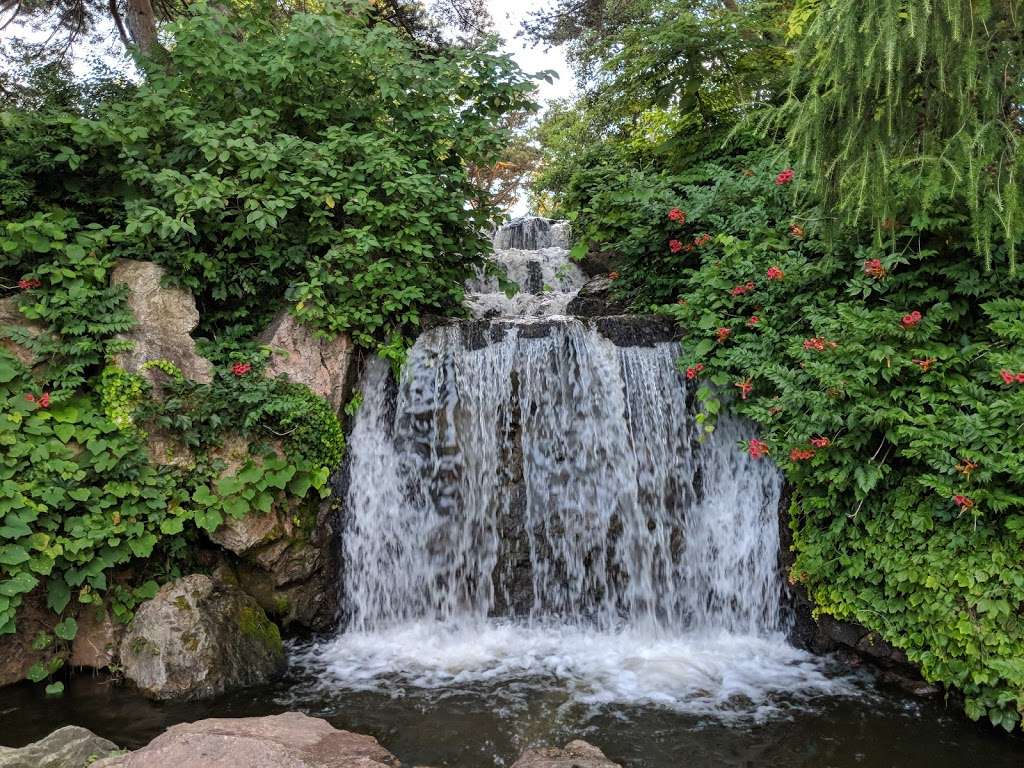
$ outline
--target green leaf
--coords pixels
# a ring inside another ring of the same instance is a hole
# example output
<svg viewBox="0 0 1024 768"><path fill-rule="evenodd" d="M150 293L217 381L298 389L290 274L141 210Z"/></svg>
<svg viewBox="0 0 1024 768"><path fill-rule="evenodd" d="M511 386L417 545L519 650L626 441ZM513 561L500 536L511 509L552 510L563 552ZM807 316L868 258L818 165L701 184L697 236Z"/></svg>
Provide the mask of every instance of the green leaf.
<svg viewBox="0 0 1024 768"><path fill-rule="evenodd" d="M73 640L77 634L78 628L76 620L70 616L61 621L54 628L54 632L61 640L69 641Z"/></svg>
<svg viewBox="0 0 1024 768"><path fill-rule="evenodd" d="M45 692L47 696L59 696L64 693L65 687L63 682L58 681L45 686Z"/></svg>
<svg viewBox="0 0 1024 768"><path fill-rule="evenodd" d="M50 609L58 614L63 612L70 600L71 592L63 577L51 577L47 582L47 604Z"/></svg>

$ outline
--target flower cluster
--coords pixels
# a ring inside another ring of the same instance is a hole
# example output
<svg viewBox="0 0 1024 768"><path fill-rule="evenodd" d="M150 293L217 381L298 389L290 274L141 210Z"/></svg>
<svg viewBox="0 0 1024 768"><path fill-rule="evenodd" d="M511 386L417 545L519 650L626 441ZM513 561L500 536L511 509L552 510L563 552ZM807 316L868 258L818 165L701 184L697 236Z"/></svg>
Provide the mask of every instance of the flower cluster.
<svg viewBox="0 0 1024 768"><path fill-rule="evenodd" d="M686 213L678 208L674 208L669 211L668 216L669 220L680 223L681 224L685 224L686 220Z"/></svg>
<svg viewBox="0 0 1024 768"><path fill-rule="evenodd" d="M974 501L966 496L957 494L953 498L954 503L963 510L967 510L974 507Z"/></svg>
<svg viewBox="0 0 1024 768"><path fill-rule="evenodd" d="M22 279L18 281L18 288L23 291L34 289L42 286L42 282L37 279Z"/></svg>
<svg viewBox="0 0 1024 768"><path fill-rule="evenodd" d="M911 329L917 326L921 321L923 317L921 311L914 310L914 311L905 315L901 319L901 324L904 328Z"/></svg>
<svg viewBox="0 0 1024 768"><path fill-rule="evenodd" d="M888 273L882 264L881 260L876 258L876 259L865 260L863 269L866 275L875 279L881 279Z"/></svg>
<svg viewBox="0 0 1024 768"><path fill-rule="evenodd" d="M686 376L687 380L692 380L697 378L704 369L705 367L702 363L698 363L692 367L688 367L686 370Z"/></svg>
<svg viewBox="0 0 1024 768"><path fill-rule="evenodd" d="M608 279L612 281L618 280L620 277L620 273L616 271L613 271L608 274Z"/></svg>
<svg viewBox="0 0 1024 768"><path fill-rule="evenodd" d="M815 454L814 450L801 448L793 448L790 453L790 459L795 462L807 460L811 459Z"/></svg>
<svg viewBox="0 0 1024 768"><path fill-rule="evenodd" d="M709 243L712 239L711 235L706 233L702 233L694 239L693 244L696 247L701 247Z"/></svg>
<svg viewBox="0 0 1024 768"><path fill-rule="evenodd" d="M251 364L247 363L237 362L232 365L231 371L234 376L239 377L244 376L250 372L252 368Z"/></svg>
<svg viewBox="0 0 1024 768"><path fill-rule="evenodd" d="M747 281L746 283L738 285L731 289L730 294L733 296L739 296L744 295L754 290L756 286L753 281Z"/></svg>
<svg viewBox="0 0 1024 768"><path fill-rule="evenodd" d="M716 335L716 339L719 343L723 343L731 337L732 331L729 327L722 327L717 330Z"/></svg>
<svg viewBox="0 0 1024 768"><path fill-rule="evenodd" d="M748 452L751 458L756 459L760 459L769 454L769 450L767 444L757 439L751 439L748 444Z"/></svg>
<svg viewBox="0 0 1024 768"><path fill-rule="evenodd" d="M935 362L935 358L926 358L922 359L914 359L913 362L924 372L928 372L931 368Z"/></svg>
<svg viewBox="0 0 1024 768"><path fill-rule="evenodd" d="M760 318L756 315L752 315L746 322L747 327L752 328L756 327L760 322Z"/></svg>
<svg viewBox="0 0 1024 768"><path fill-rule="evenodd" d="M831 441L828 437L822 436L810 438L810 444L817 448L825 448L831 446Z"/></svg>
<svg viewBox="0 0 1024 768"><path fill-rule="evenodd" d="M791 168L787 168L779 173L776 177L775 182L776 186L782 186L790 183L794 180L795 176L794 172Z"/></svg>
<svg viewBox="0 0 1024 768"><path fill-rule="evenodd" d="M766 275L769 280L780 280L784 279L784 273L782 269L777 266L771 266L767 271Z"/></svg>
<svg viewBox="0 0 1024 768"><path fill-rule="evenodd" d="M820 337L806 339L803 343L804 350L823 351L827 348L832 349L836 349L838 345L836 342L827 340Z"/></svg>
<svg viewBox="0 0 1024 768"><path fill-rule="evenodd" d="M1011 371L1006 369L1001 369L1000 375L1004 383L1008 385L1016 383L1020 384L1024 384L1024 372L1019 372L1015 374Z"/></svg>
<svg viewBox="0 0 1024 768"><path fill-rule="evenodd" d="M672 253L678 253L684 249L683 243L677 239L672 239L669 243L669 248Z"/></svg>
<svg viewBox="0 0 1024 768"><path fill-rule="evenodd" d="M750 379L746 379L735 383L735 386L740 389L741 398L746 401L753 390L753 385Z"/></svg>
<svg viewBox="0 0 1024 768"><path fill-rule="evenodd" d="M789 229L789 232L791 236L797 239L803 239L806 234L805 230L801 225L797 224L792 224Z"/></svg>
<svg viewBox="0 0 1024 768"><path fill-rule="evenodd" d="M38 399L34 394L30 393L26 395L26 400L37 404L40 408L45 409L49 407L51 402L50 395L48 392L43 392Z"/></svg>

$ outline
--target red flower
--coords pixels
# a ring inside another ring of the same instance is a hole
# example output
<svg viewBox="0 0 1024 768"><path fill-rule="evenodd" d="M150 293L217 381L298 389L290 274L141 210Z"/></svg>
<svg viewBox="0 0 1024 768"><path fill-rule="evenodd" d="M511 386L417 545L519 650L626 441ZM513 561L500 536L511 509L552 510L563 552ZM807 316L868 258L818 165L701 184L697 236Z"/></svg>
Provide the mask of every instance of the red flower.
<svg viewBox="0 0 1024 768"><path fill-rule="evenodd" d="M922 314L916 310L903 316L900 321L903 326L908 329L916 327L922 321Z"/></svg>
<svg viewBox="0 0 1024 768"><path fill-rule="evenodd" d="M704 370L704 364L699 363L694 366L687 368L686 373L686 377L688 380L692 380L698 377L700 373Z"/></svg>
<svg viewBox="0 0 1024 768"><path fill-rule="evenodd" d="M1019 372L1016 376L1016 382L1020 384L1024 384L1024 372Z"/></svg>
<svg viewBox="0 0 1024 768"><path fill-rule="evenodd" d="M1000 375L1004 383L1008 385L1014 383L1015 379L1015 376L1012 371L1005 369L1000 370Z"/></svg>
<svg viewBox="0 0 1024 768"><path fill-rule="evenodd" d="M753 281L749 281L744 284L738 285L732 288L730 292L732 296L739 296L744 295L754 290L756 286Z"/></svg>
<svg viewBox="0 0 1024 768"><path fill-rule="evenodd" d="M795 176L794 172L790 167L781 172L776 176L775 183L778 186L786 185L792 182Z"/></svg>
<svg viewBox="0 0 1024 768"><path fill-rule="evenodd" d="M689 253L693 251L694 247L692 243L687 243L683 248L683 252Z"/></svg>
<svg viewBox="0 0 1024 768"><path fill-rule="evenodd" d="M815 453L813 450L807 449L793 448L790 454L790 458L793 462L807 460L813 457Z"/></svg>
<svg viewBox="0 0 1024 768"><path fill-rule="evenodd" d="M668 218L672 221L684 224L686 220L686 213L678 208L672 208L668 214Z"/></svg>
<svg viewBox="0 0 1024 768"><path fill-rule="evenodd" d="M752 382L748 379L734 383L736 385L733 385L740 389L742 399L746 400L752 391L753 387Z"/></svg>
<svg viewBox="0 0 1024 768"><path fill-rule="evenodd" d="M23 291L41 287L42 283L39 279L23 279L18 281L18 285L19 289Z"/></svg>
<svg viewBox="0 0 1024 768"><path fill-rule="evenodd" d="M797 239L803 239L806 233L803 227L797 224L792 224L789 229L789 232L791 236Z"/></svg>
<svg viewBox="0 0 1024 768"><path fill-rule="evenodd" d="M608 273L608 279L612 281L614 281L620 278L620 273L616 271L615 271Z"/></svg>
<svg viewBox="0 0 1024 768"><path fill-rule="evenodd" d="M782 280L784 277L784 272L777 266L771 266L767 271L766 275L769 280Z"/></svg>
<svg viewBox="0 0 1024 768"><path fill-rule="evenodd" d="M953 498L954 503L963 510L974 508L974 501L968 497L961 495L955 495Z"/></svg>
<svg viewBox="0 0 1024 768"><path fill-rule="evenodd" d="M887 273L880 259L869 259L864 262L864 273L872 278L879 279L883 278Z"/></svg>
<svg viewBox="0 0 1024 768"><path fill-rule="evenodd" d="M45 392L38 398L38 404L40 408L45 409L49 407L50 403L50 397L49 393Z"/></svg>
<svg viewBox="0 0 1024 768"><path fill-rule="evenodd" d="M748 443L748 450L750 457L756 460L768 455L769 451L767 444L757 439L751 439Z"/></svg>
<svg viewBox="0 0 1024 768"><path fill-rule="evenodd" d="M760 321L759 316L753 314L748 320L746 324L748 327L752 328L758 325Z"/></svg>
<svg viewBox="0 0 1024 768"><path fill-rule="evenodd" d="M35 394L29 393L25 395L25 399L29 402L35 402L36 399L34 395Z"/></svg>
<svg viewBox="0 0 1024 768"><path fill-rule="evenodd" d="M722 327L717 330L716 338L719 343L723 343L731 336L732 330L726 327Z"/></svg>
<svg viewBox="0 0 1024 768"><path fill-rule="evenodd" d="M681 241L674 239L669 242L669 247L672 253L677 253L683 250L684 247Z"/></svg>
<svg viewBox="0 0 1024 768"><path fill-rule="evenodd" d="M921 368L923 372L928 372L934 363L936 361L930 357L925 359L914 359L913 362Z"/></svg>
<svg viewBox="0 0 1024 768"><path fill-rule="evenodd" d="M695 247L700 247L708 243L713 239L708 233L703 233L694 239L693 243Z"/></svg>
<svg viewBox="0 0 1024 768"><path fill-rule="evenodd" d="M825 448L830 446L832 441L827 437L822 436L820 437L811 438L810 442L814 447L819 448Z"/></svg>
<svg viewBox="0 0 1024 768"><path fill-rule="evenodd" d="M231 368L231 372L237 377L241 377L249 373L252 367L251 364L247 363L236 362Z"/></svg>
<svg viewBox="0 0 1024 768"><path fill-rule="evenodd" d="M823 351L825 348L825 340L819 337L807 339L802 343L805 350Z"/></svg>

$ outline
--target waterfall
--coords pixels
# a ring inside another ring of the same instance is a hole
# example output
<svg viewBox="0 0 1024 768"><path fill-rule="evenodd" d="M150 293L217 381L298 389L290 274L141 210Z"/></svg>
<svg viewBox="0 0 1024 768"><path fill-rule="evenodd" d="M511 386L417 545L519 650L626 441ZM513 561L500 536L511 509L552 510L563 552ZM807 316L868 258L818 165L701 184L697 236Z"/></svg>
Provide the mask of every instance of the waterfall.
<svg viewBox="0 0 1024 768"><path fill-rule="evenodd" d="M349 442L349 480L342 527L344 623L338 637L299 653L298 662L316 670L317 684L359 689L436 689L497 683L559 686L579 702L649 704L723 717L740 712L764 717L782 705L842 689L815 658L788 645L781 630L778 518L782 478L770 462L751 460L738 444L750 434L746 425L723 415L709 435L695 417L694 388L677 369L681 349L669 330L653 321L608 318L584 321L560 315L583 279L569 268L565 243L551 246L550 223L538 220L497 235L495 243L538 246L536 250L498 248L496 258L525 289L520 305L500 303L495 285L482 279L470 285L467 305L490 319L449 323L420 335L398 380L384 361L370 361L362 378L363 401ZM558 301L544 301L537 284L550 273L562 276Z"/></svg>

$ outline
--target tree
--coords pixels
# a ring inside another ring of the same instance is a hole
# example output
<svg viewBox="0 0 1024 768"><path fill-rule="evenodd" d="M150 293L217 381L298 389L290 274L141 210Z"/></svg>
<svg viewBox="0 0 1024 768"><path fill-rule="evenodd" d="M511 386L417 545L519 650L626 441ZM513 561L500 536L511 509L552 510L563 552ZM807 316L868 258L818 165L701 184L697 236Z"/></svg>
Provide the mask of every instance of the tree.
<svg viewBox="0 0 1024 768"><path fill-rule="evenodd" d="M927 0L817 0L800 4L799 24L811 19L800 41L787 102L769 123L787 133L800 166L811 176L824 210L850 223L870 217L878 232L891 227L891 223L934 210L936 204L966 207L970 211L976 251L989 269L997 258L1014 268L1024 220L1022 133L1024 126L1024 2L1013 0L931 2Z"/></svg>

